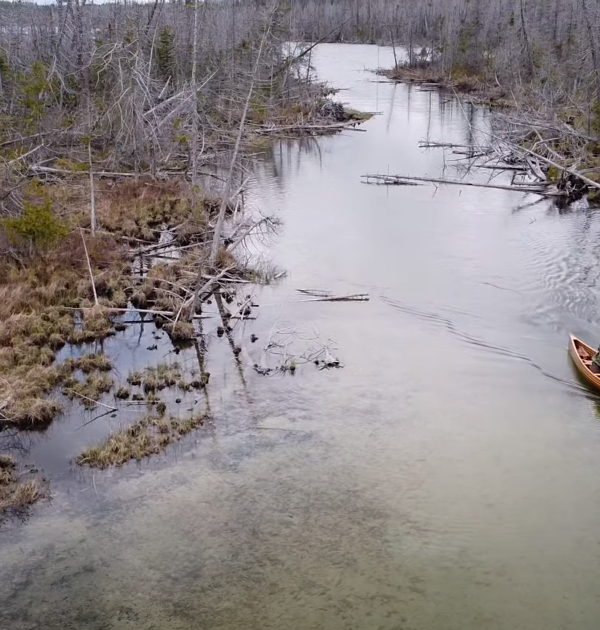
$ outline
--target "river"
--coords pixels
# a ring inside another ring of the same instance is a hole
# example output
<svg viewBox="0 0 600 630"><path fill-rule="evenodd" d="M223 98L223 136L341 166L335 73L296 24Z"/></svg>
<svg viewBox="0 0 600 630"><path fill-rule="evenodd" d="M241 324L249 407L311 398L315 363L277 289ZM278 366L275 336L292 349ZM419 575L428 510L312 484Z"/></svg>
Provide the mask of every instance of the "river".
<svg viewBox="0 0 600 630"><path fill-rule="evenodd" d="M600 214L582 206L559 211L550 201L524 206L536 198L507 191L451 186L382 187L361 184L360 175L379 172L459 178L457 154L418 147L423 139L464 144L485 142L489 114L433 91L382 82L367 69L393 65L392 50L373 46L319 45L312 55L319 77L343 89L337 97L357 109L378 112L362 129L327 138L277 142L270 157L257 164L248 201L283 218L284 228L269 248L269 257L289 273L285 281L261 290L258 320L245 324L260 340L243 351L251 361L271 334L287 335L300 350L323 343L344 363L341 369L320 370L306 363L292 375L259 376L250 369L236 370L222 352L209 353L212 422L166 456L116 472L57 472L53 503L38 506L27 524L12 523L0 531L0 627L10 630L57 629L355 630L592 630L600 626L600 427L597 401L578 383L566 353L569 331L595 344L599 341ZM337 294L369 293L370 302L302 302L297 288L329 289ZM470 179L488 181L490 171L468 173ZM53 459L47 453L42 465L53 470ZM211 337L208 350L226 341Z"/></svg>

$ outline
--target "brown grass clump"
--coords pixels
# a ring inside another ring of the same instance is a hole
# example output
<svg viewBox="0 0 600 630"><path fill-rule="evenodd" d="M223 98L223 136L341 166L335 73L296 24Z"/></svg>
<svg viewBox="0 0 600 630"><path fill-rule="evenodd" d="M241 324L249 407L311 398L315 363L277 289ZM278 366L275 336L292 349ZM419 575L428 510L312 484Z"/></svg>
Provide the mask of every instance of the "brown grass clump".
<svg viewBox="0 0 600 630"><path fill-rule="evenodd" d="M387 77L395 81L411 83L427 83L442 84L448 81L448 76L444 72L440 66L426 62L412 67L407 64L403 65L399 65L394 69L383 72Z"/></svg>
<svg viewBox="0 0 600 630"><path fill-rule="evenodd" d="M107 440L101 444L88 448L76 458L77 464L98 468L106 468L110 466L120 466L132 459L140 460L145 457L161 452L171 443L179 440L186 434L203 424L204 416L192 416L183 420L173 417L147 415L131 425L111 434Z"/></svg>
<svg viewBox="0 0 600 630"><path fill-rule="evenodd" d="M50 424L62 411L61 405L51 399L35 398L27 398L19 397L16 401L7 411L4 424L16 426L22 429L34 429L44 427Z"/></svg>
<svg viewBox="0 0 600 630"><path fill-rule="evenodd" d="M169 323L164 326L164 329L174 342L181 341L189 341L195 339L195 332L192 324L188 322L179 321L175 323Z"/></svg>
<svg viewBox="0 0 600 630"><path fill-rule="evenodd" d="M153 182L146 179L137 182L129 181L123 182L116 186L104 185L99 193L98 206L98 219L106 230L122 236L151 241L157 240L163 225L177 225L187 220L190 215L190 208L183 182L176 181L166 182Z"/></svg>
<svg viewBox="0 0 600 630"><path fill-rule="evenodd" d="M148 306L148 298L146 292L142 290L138 290L133 293L130 299L131 303L135 308L145 310Z"/></svg>
<svg viewBox="0 0 600 630"><path fill-rule="evenodd" d="M90 343L97 340L102 340L108 337L116 334L112 321L112 316L109 310L101 305L88 308L85 302L82 306L82 321L80 326L72 330L67 339L69 343L76 345L86 343Z"/></svg>
<svg viewBox="0 0 600 630"><path fill-rule="evenodd" d="M209 382L210 376L210 372L202 372L199 378L195 378L189 383L189 387L195 389L202 389L206 388Z"/></svg>
<svg viewBox="0 0 600 630"><path fill-rule="evenodd" d="M122 400L126 400L130 398L131 393L129 388L122 386L116 390L115 394L114 394L116 399Z"/></svg>
<svg viewBox="0 0 600 630"><path fill-rule="evenodd" d="M22 514L32 505L38 501L49 496L47 483L43 480L39 479L31 479L24 482L14 478L7 484L0 484L0 519L8 513L17 514Z"/></svg>
<svg viewBox="0 0 600 630"><path fill-rule="evenodd" d="M0 333L0 346L7 347L13 347L26 344L41 347L52 344L53 334L63 336L70 333L74 326L73 317L63 316L57 308L48 308L39 313L22 313L12 314L4 320Z"/></svg>
<svg viewBox="0 0 600 630"><path fill-rule="evenodd" d="M109 392L114 385L114 381L108 375L95 372L88 375L85 381L80 381L76 379L67 383L70 387L65 387L64 393L71 399L77 398L83 407L87 409L93 409L102 395Z"/></svg>
<svg viewBox="0 0 600 630"><path fill-rule="evenodd" d="M237 266L237 261L233 255L227 249L221 248L218 253L216 260L216 264L217 268L222 269L230 268L231 269L235 269Z"/></svg>
<svg viewBox="0 0 600 630"><path fill-rule="evenodd" d="M33 367L23 366L15 366L12 370L4 372L4 376L0 380L0 426L15 426L22 429L40 428L47 425L62 412L61 406L57 402L43 397L54 389L64 376L60 368L37 366Z"/></svg>
<svg viewBox="0 0 600 630"><path fill-rule="evenodd" d="M16 466L16 460L13 456L9 455L0 455L0 470L5 469L14 469Z"/></svg>
<svg viewBox="0 0 600 630"><path fill-rule="evenodd" d="M146 404L151 407L155 406L161 403L161 399L160 398L156 393L155 391L150 391L146 392Z"/></svg>
<svg viewBox="0 0 600 630"><path fill-rule="evenodd" d="M167 388L174 387L182 378L182 372L180 364L176 362L171 364L163 363L153 367L146 368L141 372L135 371L130 373L127 378L127 383L132 386L140 386L148 399L149 395Z"/></svg>
<svg viewBox="0 0 600 630"><path fill-rule="evenodd" d="M128 383L133 386L137 386L141 385L143 378L143 374L137 371L133 371L128 375L127 380Z"/></svg>
<svg viewBox="0 0 600 630"><path fill-rule="evenodd" d="M0 458L0 522L7 513L20 514L27 508L39 500L48 496L48 491L47 484L44 480L36 478L25 480L19 478L16 467L16 460L11 456L2 455Z"/></svg>
<svg viewBox="0 0 600 630"><path fill-rule="evenodd" d="M87 374L96 371L104 371L109 372L112 368L112 363L105 355L97 353L88 354L82 355L76 359L68 359L61 365L65 367L66 370L67 365L71 372L78 369Z"/></svg>
<svg viewBox="0 0 600 630"><path fill-rule="evenodd" d="M87 310L83 310L83 330L87 333L93 334L95 339L102 339L112 334L112 323L110 313L100 306Z"/></svg>

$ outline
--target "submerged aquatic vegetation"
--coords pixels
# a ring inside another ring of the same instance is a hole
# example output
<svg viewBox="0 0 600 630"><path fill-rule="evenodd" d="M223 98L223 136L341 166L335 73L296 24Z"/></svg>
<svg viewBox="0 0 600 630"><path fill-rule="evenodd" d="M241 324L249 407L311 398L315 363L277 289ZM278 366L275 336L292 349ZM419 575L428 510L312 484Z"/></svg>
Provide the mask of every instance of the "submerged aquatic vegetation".
<svg viewBox="0 0 600 630"><path fill-rule="evenodd" d="M140 460L145 457L161 452L171 443L179 440L185 435L203 424L205 417L201 414L182 419L160 413L156 415L147 415L132 424L112 433L105 442L88 448L76 458L77 464L98 468L106 468L110 466L120 466L132 459Z"/></svg>

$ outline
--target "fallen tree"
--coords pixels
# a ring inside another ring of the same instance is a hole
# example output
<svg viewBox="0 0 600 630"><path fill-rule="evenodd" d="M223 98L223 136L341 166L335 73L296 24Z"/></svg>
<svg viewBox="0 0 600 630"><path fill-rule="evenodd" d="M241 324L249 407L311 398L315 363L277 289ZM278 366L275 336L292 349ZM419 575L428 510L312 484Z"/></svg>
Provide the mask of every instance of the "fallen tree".
<svg viewBox="0 0 600 630"><path fill-rule="evenodd" d="M389 175L377 174L367 174L363 176L363 183L369 184L374 183L380 183L393 186L408 185L412 182L428 182L438 184L476 187L497 189L523 193L535 193L543 196L554 197L561 196L561 192L547 184L531 185L514 185L492 184L461 180L454 180L439 178L419 176Z"/></svg>

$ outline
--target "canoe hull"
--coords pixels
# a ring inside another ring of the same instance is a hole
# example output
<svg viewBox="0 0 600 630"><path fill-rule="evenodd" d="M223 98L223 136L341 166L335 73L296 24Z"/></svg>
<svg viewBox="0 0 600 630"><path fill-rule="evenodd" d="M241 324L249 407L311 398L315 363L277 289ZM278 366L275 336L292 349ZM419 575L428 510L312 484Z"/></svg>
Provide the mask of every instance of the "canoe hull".
<svg viewBox="0 0 600 630"><path fill-rule="evenodd" d="M593 373L585 362L590 362L596 352L596 350L572 335L570 336L569 353L582 378L590 385L600 391L600 374Z"/></svg>

